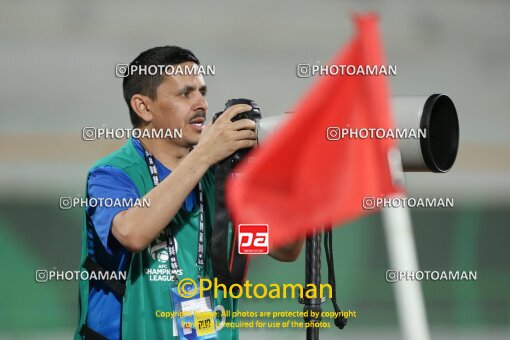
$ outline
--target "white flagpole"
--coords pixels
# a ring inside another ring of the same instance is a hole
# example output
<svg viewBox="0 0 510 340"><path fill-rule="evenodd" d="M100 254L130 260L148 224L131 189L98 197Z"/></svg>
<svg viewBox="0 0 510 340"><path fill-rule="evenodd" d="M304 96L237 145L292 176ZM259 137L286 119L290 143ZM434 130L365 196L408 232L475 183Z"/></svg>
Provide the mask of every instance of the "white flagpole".
<svg viewBox="0 0 510 340"><path fill-rule="evenodd" d="M417 271L419 268L412 227L410 212L408 208L400 206L401 207L390 207L382 209L382 214L390 265L389 270L402 271ZM426 311L420 281L398 281L393 283L395 295L398 316L401 328L402 335L405 340L430 340L430 335L428 327ZM403 173L400 152L395 148L388 153L388 158L390 170L394 182L404 187L405 181ZM391 197L399 199L407 197L403 194ZM388 279L388 271L385 278Z"/></svg>

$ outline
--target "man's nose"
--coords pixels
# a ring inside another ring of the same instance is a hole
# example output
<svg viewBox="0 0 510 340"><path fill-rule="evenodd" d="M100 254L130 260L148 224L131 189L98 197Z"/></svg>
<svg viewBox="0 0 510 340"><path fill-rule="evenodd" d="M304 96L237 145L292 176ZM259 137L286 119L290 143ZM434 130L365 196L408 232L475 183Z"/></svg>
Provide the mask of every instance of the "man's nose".
<svg viewBox="0 0 510 340"><path fill-rule="evenodd" d="M206 112L207 112L208 106L207 100L205 98L202 94L200 94L193 108L195 110L202 110Z"/></svg>

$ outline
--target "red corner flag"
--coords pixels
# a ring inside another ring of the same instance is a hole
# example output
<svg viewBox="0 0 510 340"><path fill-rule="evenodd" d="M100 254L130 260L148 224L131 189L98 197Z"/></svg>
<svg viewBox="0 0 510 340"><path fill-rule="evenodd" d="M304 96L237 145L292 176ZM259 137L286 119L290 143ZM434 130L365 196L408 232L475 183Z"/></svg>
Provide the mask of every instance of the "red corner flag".
<svg viewBox="0 0 510 340"><path fill-rule="evenodd" d="M271 247L277 247L307 235L316 227L347 222L368 212L373 202L369 197L380 198L399 191L392 181L388 160L389 152L394 149L395 141L387 139L356 138L348 134L341 138L342 129L356 130L373 128L392 129L393 124L389 109L389 95L387 81L384 75L356 75L334 75L320 76L312 88L298 104L290 119L258 149L253 152L254 159L250 162L244 162L238 167L241 175L227 183L227 200L235 224L269 224L269 239ZM328 65L345 65L346 71L352 74L353 67L348 70L349 65L354 65L355 69L385 65L378 31L376 14L355 16L357 31L353 39Z"/></svg>

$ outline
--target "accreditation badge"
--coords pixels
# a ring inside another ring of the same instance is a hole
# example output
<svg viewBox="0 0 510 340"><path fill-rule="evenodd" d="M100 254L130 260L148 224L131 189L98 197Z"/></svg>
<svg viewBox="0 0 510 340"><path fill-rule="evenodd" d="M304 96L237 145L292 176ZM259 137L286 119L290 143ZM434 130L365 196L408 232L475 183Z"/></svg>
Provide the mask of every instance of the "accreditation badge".
<svg viewBox="0 0 510 340"><path fill-rule="evenodd" d="M177 327L179 339L183 340L194 339L202 340L209 339L217 339L215 320L210 292L202 292L202 297L194 285L179 285L170 287L172 309L176 314L174 326Z"/></svg>

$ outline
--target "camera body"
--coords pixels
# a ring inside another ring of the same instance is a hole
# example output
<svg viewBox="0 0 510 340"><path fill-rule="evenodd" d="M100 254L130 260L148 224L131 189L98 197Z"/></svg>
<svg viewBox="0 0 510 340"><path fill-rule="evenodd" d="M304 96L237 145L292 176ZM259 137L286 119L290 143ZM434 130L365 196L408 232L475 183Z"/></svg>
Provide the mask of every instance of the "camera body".
<svg viewBox="0 0 510 340"><path fill-rule="evenodd" d="M237 121L243 119L250 119L254 121L258 124L259 120L262 118L259 106L253 100L242 98L235 99L231 99L226 102L224 110L216 113L213 116L213 124L220 115L231 106L239 104L246 104L251 106L252 110L240 113L233 117L231 121ZM231 156L231 168L234 169L235 167L244 157L252 148L245 148L237 151Z"/></svg>

